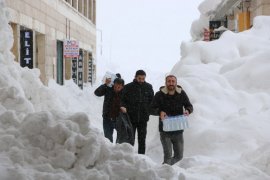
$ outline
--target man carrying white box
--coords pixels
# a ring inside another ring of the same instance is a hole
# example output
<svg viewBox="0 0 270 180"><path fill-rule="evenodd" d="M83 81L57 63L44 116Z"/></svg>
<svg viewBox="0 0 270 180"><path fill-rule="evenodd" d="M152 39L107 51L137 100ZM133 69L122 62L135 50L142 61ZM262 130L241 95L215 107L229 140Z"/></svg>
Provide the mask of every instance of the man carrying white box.
<svg viewBox="0 0 270 180"><path fill-rule="evenodd" d="M177 85L177 78L173 75L168 75L165 79L165 86L161 87L159 91L155 95L152 103L152 107L156 112L159 116L159 123L160 139L162 144L164 155L164 160L163 164L167 164L172 165L179 161L183 158L183 150L184 146L183 133L184 129L188 127L187 116L193 112L193 107L189 100L188 96L185 92L181 87L182 86ZM174 152L172 157L172 147Z"/></svg>

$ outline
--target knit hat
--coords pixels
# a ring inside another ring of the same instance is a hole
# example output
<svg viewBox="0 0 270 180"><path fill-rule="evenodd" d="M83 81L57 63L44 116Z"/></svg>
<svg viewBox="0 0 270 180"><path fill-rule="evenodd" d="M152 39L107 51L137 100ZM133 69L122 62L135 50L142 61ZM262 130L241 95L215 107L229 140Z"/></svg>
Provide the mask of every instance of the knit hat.
<svg viewBox="0 0 270 180"><path fill-rule="evenodd" d="M177 81L177 77L175 75L171 74L166 74L165 79L166 81L168 77L174 77Z"/></svg>

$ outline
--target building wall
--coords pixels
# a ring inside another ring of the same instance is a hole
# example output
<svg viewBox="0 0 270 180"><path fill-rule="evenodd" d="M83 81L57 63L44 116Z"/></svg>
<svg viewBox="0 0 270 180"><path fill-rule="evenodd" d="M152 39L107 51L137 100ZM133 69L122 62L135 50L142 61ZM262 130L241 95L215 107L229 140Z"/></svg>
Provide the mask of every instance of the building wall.
<svg viewBox="0 0 270 180"><path fill-rule="evenodd" d="M47 84L49 79L56 79L56 70L57 50L56 45L58 40L63 41L66 39L78 40L80 48L87 52L91 52L93 57L95 57L96 47L95 6L95 0L15 0L6 0L6 4L9 9L11 16L11 21L15 42L12 50L16 57L17 62L20 58L19 33L21 27L32 29L34 33L34 41L35 45L34 56L34 67L39 68L41 72L41 79L44 84ZM66 58L64 61L64 75L65 79L70 79L71 70L70 62L70 58Z"/></svg>
<svg viewBox="0 0 270 180"><path fill-rule="evenodd" d="M15 56L15 59L13 59L17 62L19 62L20 56L20 40L18 36L16 35L20 33L20 29L19 26L15 25L17 24L11 23L10 24L13 31L13 35L14 39L13 46L11 50Z"/></svg>
<svg viewBox="0 0 270 180"><path fill-rule="evenodd" d="M268 0L264 0L263 3L263 8L262 13L263 15L267 15L270 16L270 1Z"/></svg>
<svg viewBox="0 0 270 180"><path fill-rule="evenodd" d="M254 17L261 15L268 15L269 17L270 13L270 0L252 0L251 3L251 7L250 9L251 13L251 17L252 21ZM253 24L253 22L250 23Z"/></svg>
<svg viewBox="0 0 270 180"><path fill-rule="evenodd" d="M227 14L228 25L228 29L229 29L234 32L238 32L238 14L242 12L243 11L238 8L234 8L229 11L232 12Z"/></svg>

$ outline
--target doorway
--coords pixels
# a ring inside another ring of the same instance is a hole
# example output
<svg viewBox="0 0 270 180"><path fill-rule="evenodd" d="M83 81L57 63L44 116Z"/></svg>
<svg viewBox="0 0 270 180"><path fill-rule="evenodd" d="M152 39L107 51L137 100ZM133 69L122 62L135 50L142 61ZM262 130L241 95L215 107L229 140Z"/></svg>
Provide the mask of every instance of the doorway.
<svg viewBox="0 0 270 180"><path fill-rule="evenodd" d="M64 68L63 59L63 42L58 40L57 41L57 65L56 63L57 69L56 74L57 82L58 84L63 85L63 66Z"/></svg>

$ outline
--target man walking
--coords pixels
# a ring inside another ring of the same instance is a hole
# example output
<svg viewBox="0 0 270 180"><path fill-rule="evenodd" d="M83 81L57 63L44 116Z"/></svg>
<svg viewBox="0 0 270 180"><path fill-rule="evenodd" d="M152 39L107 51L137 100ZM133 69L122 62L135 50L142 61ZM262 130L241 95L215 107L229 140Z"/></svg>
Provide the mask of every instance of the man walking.
<svg viewBox="0 0 270 180"><path fill-rule="evenodd" d="M146 150L145 142L147 131L147 123L149 119L149 110L154 94L153 90L152 85L146 82L145 79L146 75L145 71L141 70L138 70L135 75L134 81L124 86L122 99L121 100L121 108L122 112L126 113L126 111L129 115L133 127L134 137L135 140L135 134L137 129L138 139L138 153L141 154L145 154L145 148Z"/></svg>
<svg viewBox="0 0 270 180"><path fill-rule="evenodd" d="M183 158L183 151L184 145L183 134L183 130L163 131L163 125L162 121L169 116L176 116L183 115L187 116L193 112L193 107L189 100L188 96L185 92L181 87L177 85L177 78L173 75L168 75L165 80L165 86L161 87L159 91L155 95L152 104L152 108L157 110L160 119L159 123L160 139L162 144L164 155L164 163L172 165L179 161ZM172 147L175 155L172 156Z"/></svg>
<svg viewBox="0 0 270 180"><path fill-rule="evenodd" d="M114 81L114 85L111 87L109 86L111 82L111 78L106 78L105 83L100 86L95 90L94 94L99 97L104 96L103 111L103 128L105 137L109 139L112 143L113 141L113 130L115 129L116 119L119 115L120 111L120 103L122 92L122 91L124 84L124 80L120 78L116 78Z"/></svg>

